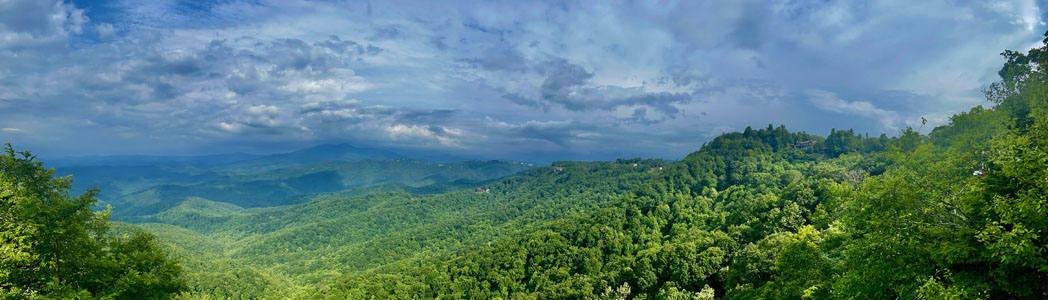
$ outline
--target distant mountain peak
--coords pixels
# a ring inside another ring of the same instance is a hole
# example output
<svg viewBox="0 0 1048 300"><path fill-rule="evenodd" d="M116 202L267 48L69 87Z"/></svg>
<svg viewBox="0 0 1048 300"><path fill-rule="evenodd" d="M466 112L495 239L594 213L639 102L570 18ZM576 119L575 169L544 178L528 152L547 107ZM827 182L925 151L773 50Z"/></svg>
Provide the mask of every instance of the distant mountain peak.
<svg viewBox="0 0 1048 300"><path fill-rule="evenodd" d="M332 143L330 144L322 144L286 153L268 155L255 159L236 163L222 167L221 169L233 171L257 171L277 169L295 165L302 165L334 160L352 162L366 160L385 160L403 158L400 154L388 150L373 148L363 148L347 143Z"/></svg>
<svg viewBox="0 0 1048 300"><path fill-rule="evenodd" d="M391 159L404 157L399 154L388 150L373 148L358 147L352 144L346 143L333 143L329 144L322 144L294 151L289 153L272 155L275 156L301 154L320 155L349 156L356 155L361 157L358 159L340 159L336 158L319 160L342 160L353 161L369 159Z"/></svg>
<svg viewBox="0 0 1048 300"><path fill-rule="evenodd" d="M349 143L331 143L327 144L321 144L310 147L297 150L291 153L312 151L321 150L363 150L361 148Z"/></svg>

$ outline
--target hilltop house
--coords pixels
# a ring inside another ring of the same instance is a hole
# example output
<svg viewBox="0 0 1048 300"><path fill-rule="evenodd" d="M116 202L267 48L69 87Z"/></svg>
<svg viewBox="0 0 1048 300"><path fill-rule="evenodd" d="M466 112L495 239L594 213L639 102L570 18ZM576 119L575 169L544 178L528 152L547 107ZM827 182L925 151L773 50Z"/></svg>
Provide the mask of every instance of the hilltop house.
<svg viewBox="0 0 1048 300"><path fill-rule="evenodd" d="M793 145L793 148L800 150L806 150L811 148L816 144L816 140L807 140L805 141L800 141Z"/></svg>

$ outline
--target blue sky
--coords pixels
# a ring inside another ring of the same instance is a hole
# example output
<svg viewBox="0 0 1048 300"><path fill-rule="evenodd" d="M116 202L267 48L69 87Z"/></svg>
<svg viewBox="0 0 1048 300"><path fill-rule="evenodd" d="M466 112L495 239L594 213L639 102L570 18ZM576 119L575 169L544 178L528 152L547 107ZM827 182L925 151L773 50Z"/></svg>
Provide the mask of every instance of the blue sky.
<svg viewBox="0 0 1048 300"><path fill-rule="evenodd" d="M1029 1L505 1L80 1L0 0L0 139L45 155L266 153L336 142L411 152L446 153L465 157L533 160L592 159L639 156L678 159L723 132L773 124L824 135L832 128L851 128L874 135L893 134L925 117L934 125L946 123L950 115L984 103L980 90L996 79L1003 49L1028 49L1039 44L1046 29L1041 2Z"/></svg>

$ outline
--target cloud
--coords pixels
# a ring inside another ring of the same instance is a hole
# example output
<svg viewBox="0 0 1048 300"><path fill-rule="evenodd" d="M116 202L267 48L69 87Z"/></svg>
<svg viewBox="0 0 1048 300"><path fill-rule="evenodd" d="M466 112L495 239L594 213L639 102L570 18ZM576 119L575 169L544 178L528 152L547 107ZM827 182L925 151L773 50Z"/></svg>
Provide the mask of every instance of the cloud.
<svg viewBox="0 0 1048 300"><path fill-rule="evenodd" d="M414 125L394 124L383 129L393 141L400 142L409 142L413 144L437 142L442 147L458 148L464 147L459 143L457 139L461 134L462 130L429 125Z"/></svg>
<svg viewBox="0 0 1048 300"><path fill-rule="evenodd" d="M394 39L400 37L401 33L399 29L394 25L384 25L386 26L381 26L374 29L374 33L367 39L372 40L379 40Z"/></svg>
<svg viewBox="0 0 1048 300"><path fill-rule="evenodd" d="M578 65L572 64L560 57L535 66L537 73L544 77L537 86L537 90L524 90L516 92L506 92L504 87L496 88L503 93L501 97L519 105L541 108L545 111L549 111L551 107L556 106L575 112L592 111L611 111L626 106L645 105L673 119L680 111L674 104L679 103L687 103L694 100L688 92L663 92L649 91L642 87L624 87L612 85L600 85L592 82L594 74L587 71ZM524 94L538 94L534 97L529 97Z"/></svg>
<svg viewBox="0 0 1048 300"><path fill-rule="evenodd" d="M873 103L865 101L847 101L830 92L814 90L806 92L809 96L808 101L818 108L832 112L858 116L878 120L883 128L893 132L898 129L897 122L898 113L878 108Z"/></svg>
<svg viewBox="0 0 1048 300"><path fill-rule="evenodd" d="M60 1L0 0L0 127L8 140L63 155L72 149L94 154L287 150L305 144L339 141L393 148L495 158L588 159L630 155L679 158L721 132L774 123L818 134L837 128L855 127L859 132L892 133L925 115L934 121L982 102L980 89L995 79L1002 49L1023 50L1040 41L1045 26L1038 2L1025 0L977 2L929 1L907 3L891 0L860 2L793 1L534 3L517 2L447 3L438 7L411 3L222 1L188 5L172 1L115 1L83 7Z"/></svg>
<svg viewBox="0 0 1048 300"><path fill-rule="evenodd" d="M543 70L546 75L545 79L542 83L539 90L540 97L544 100L560 104L571 110L582 110L588 106L580 97L576 97L579 93L578 88L585 84L594 75L584 70L581 66L569 63L563 59L559 59L548 63Z"/></svg>
<svg viewBox="0 0 1048 300"><path fill-rule="evenodd" d="M0 50L5 50L20 53L28 51L40 51L48 53L65 50L67 46L67 40L73 35L82 33L83 27L89 20L85 15L83 9L78 9L70 4L66 4L61 1L2 1L0 5Z"/></svg>
<svg viewBox="0 0 1048 300"><path fill-rule="evenodd" d="M94 29L100 38L105 39L114 36L116 31L112 25L113 24L103 23L101 24L95 25Z"/></svg>
<svg viewBox="0 0 1048 300"><path fill-rule="evenodd" d="M992 10L1008 16L1012 18L1011 23L1022 26L1027 31L1035 33L1035 29L1045 26L1045 24L1041 17L1040 10L1037 4L1032 0L1021 0L1019 1L991 1L988 6Z"/></svg>

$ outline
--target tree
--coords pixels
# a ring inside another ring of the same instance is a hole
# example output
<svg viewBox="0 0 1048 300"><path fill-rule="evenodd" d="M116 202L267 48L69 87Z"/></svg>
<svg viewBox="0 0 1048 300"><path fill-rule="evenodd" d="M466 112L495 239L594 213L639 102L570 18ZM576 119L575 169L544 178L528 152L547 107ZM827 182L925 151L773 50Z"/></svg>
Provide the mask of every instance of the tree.
<svg viewBox="0 0 1048 300"><path fill-rule="evenodd" d="M1031 93L1030 112L1026 118L1028 127L1019 127L993 141L991 150L989 171L981 187L985 191L978 195L977 201L986 203L986 214L991 221L986 223L977 236L987 249L983 253L996 267L994 271L995 283L1004 293L1026 297L1036 297L1048 294L1048 287L1041 283L1048 279L1048 237L1048 200L1045 196L1048 192L1048 102L1044 101L1048 84L1027 85L1025 93Z"/></svg>
<svg viewBox="0 0 1048 300"><path fill-rule="evenodd" d="M72 176L54 177L54 169L46 169L30 152L16 152L8 143L0 157L0 299L15 299L102 298L117 299L167 299L186 288L180 277L181 267L165 256L151 235L140 231L120 237L114 237L108 233L109 210L96 212L90 208L96 202L97 188L76 196L70 195Z"/></svg>

